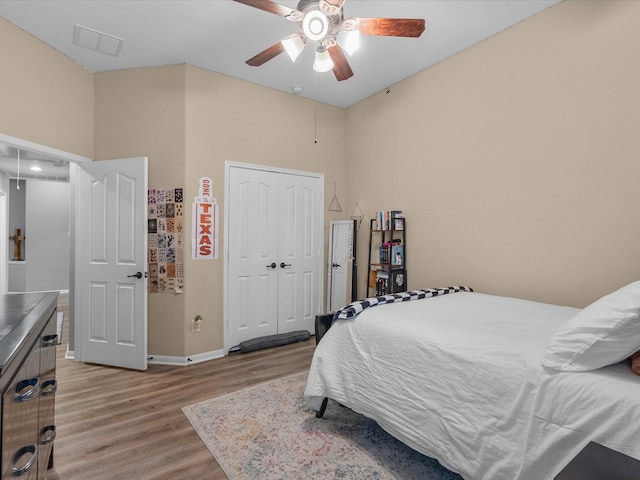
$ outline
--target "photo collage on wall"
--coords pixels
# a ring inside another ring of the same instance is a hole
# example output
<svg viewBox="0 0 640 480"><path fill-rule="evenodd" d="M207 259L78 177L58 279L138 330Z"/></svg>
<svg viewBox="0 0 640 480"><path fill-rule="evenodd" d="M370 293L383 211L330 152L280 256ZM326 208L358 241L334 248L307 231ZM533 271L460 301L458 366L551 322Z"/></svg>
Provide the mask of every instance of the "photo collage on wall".
<svg viewBox="0 0 640 480"><path fill-rule="evenodd" d="M183 218L184 208L182 187L173 189L149 189L148 194L148 282L149 293L182 293L184 284L184 229Z"/></svg>

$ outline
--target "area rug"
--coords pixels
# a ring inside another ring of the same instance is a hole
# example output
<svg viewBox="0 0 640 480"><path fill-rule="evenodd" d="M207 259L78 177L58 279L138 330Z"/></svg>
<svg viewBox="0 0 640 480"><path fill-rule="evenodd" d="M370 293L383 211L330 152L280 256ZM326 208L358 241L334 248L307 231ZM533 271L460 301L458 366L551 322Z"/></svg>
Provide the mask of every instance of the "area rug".
<svg viewBox="0 0 640 480"><path fill-rule="evenodd" d="M307 372L266 383L185 407L183 411L202 440L231 480L337 479L390 480L394 479L447 480L461 480L460 476L444 468L435 460L420 454L390 436L374 422L331 401L323 418L315 418L315 412L304 400L303 395Z"/></svg>

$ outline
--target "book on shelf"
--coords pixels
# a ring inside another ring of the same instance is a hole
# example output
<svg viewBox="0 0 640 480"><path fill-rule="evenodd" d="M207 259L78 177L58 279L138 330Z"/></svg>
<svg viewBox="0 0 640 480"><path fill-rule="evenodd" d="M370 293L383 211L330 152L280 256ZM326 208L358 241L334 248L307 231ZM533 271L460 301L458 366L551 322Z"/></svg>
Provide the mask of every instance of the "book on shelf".
<svg viewBox="0 0 640 480"><path fill-rule="evenodd" d="M398 244L394 244L393 246L392 244L391 257L391 261L392 265L396 265L399 266L403 265L404 259L404 250L403 246Z"/></svg>
<svg viewBox="0 0 640 480"><path fill-rule="evenodd" d="M385 264L389 263L389 246L387 245L383 245L379 247L379 263L381 264Z"/></svg>
<svg viewBox="0 0 640 480"><path fill-rule="evenodd" d="M394 224L394 230L404 230L404 216L398 216L393 219Z"/></svg>
<svg viewBox="0 0 640 480"><path fill-rule="evenodd" d="M377 229L382 230L404 230L404 216L402 210L386 210L384 211L380 211L376 213Z"/></svg>
<svg viewBox="0 0 640 480"><path fill-rule="evenodd" d="M384 244L379 247L379 263L382 264L403 265L404 249L402 245L400 239L394 239L389 242L385 242Z"/></svg>
<svg viewBox="0 0 640 480"><path fill-rule="evenodd" d="M375 284L376 295L385 295L387 291L389 282L389 277L387 272L382 270L378 270L376 276L376 286Z"/></svg>

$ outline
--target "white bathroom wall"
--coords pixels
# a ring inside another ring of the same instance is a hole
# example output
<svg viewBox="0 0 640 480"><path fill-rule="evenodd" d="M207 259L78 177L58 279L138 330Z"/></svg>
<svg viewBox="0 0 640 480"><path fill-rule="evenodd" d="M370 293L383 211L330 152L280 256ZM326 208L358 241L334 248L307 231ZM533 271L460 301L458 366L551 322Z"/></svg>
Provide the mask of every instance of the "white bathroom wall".
<svg viewBox="0 0 640 480"><path fill-rule="evenodd" d="M26 239L26 282L25 291L62 290L69 290L70 243L69 234L70 188L69 183L54 182L28 179L26 193L26 227L24 232Z"/></svg>

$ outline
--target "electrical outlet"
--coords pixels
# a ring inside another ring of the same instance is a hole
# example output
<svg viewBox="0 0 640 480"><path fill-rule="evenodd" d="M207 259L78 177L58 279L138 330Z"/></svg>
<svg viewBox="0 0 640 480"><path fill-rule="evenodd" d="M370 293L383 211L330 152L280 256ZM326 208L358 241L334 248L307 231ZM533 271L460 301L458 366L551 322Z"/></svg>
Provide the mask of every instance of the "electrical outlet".
<svg viewBox="0 0 640 480"><path fill-rule="evenodd" d="M200 332L200 326L203 320L201 315L197 314L192 321L192 330L191 328L192 333L195 333Z"/></svg>

